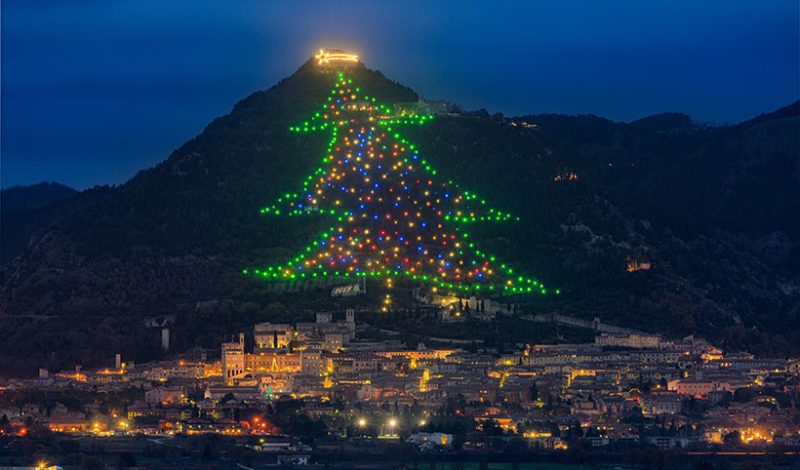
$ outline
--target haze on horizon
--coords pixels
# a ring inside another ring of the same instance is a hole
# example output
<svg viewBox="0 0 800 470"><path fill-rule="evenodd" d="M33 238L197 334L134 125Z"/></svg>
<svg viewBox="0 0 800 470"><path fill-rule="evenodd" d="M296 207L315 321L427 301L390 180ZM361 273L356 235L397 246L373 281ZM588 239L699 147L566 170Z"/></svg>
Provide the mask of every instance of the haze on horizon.
<svg viewBox="0 0 800 470"><path fill-rule="evenodd" d="M179 145L198 134L209 121L228 112L235 102L290 75L319 47L342 47L358 52L365 64L429 97L447 99L469 109L485 108L510 115L545 113L590 113L625 122L661 112L682 112L701 122L735 123L798 100L800 41L797 1L754 2L740 1L594 1L472 3L454 1L430 2L242 2L125 0L121 1L79 0L68 4L54 0L5 0L2 6L2 187L53 180L81 189L99 184L121 184L140 170L162 161Z"/></svg>

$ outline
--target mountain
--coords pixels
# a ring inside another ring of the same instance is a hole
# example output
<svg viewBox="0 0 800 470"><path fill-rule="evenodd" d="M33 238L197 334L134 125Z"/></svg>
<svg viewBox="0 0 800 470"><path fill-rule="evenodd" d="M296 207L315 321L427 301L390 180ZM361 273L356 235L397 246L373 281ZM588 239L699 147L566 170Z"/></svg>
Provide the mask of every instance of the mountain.
<svg viewBox="0 0 800 470"><path fill-rule="evenodd" d="M0 213L7 214L36 209L73 196L79 192L74 189L69 187L55 182L41 182L41 183L25 186L16 186L0 191Z"/></svg>
<svg viewBox="0 0 800 470"><path fill-rule="evenodd" d="M795 118L800 112L800 99L791 104L770 113L763 113L756 117L741 123L738 127L748 127L763 122Z"/></svg>
<svg viewBox="0 0 800 470"><path fill-rule="evenodd" d="M781 113L746 125L719 127L700 126L684 115L665 114L625 124L593 116L536 115L507 118L482 112L438 116L428 124L401 131L440 172L487 199L493 206L520 216L520 222L470 226L470 234L482 249L561 290L563 295L513 299L529 312L559 312L674 335L697 332L725 345L746 347L763 354L783 355L800 344L797 319L800 308L798 194L797 112ZM158 332L145 329L143 319L174 313L173 344L177 350L194 346L215 347L224 335L249 329L254 321L303 317L323 299L329 304L360 301L331 300L327 292L275 293L267 283L241 275L242 269L288 259L329 224L317 217L278 218L261 215L258 210L298 186L317 165L326 143L324 135L291 133L287 128L306 118L328 96L335 77L310 61L272 88L248 96L153 168L142 171L124 185L81 194L82 202L62 211L54 222L38 229L22 255L4 264L0 278L0 328L10 333L0 346L0 373L107 363L116 351L137 362L159 356ZM347 69L348 78L384 103L416 102L418 93L360 65ZM508 341L526 341L509 331Z"/></svg>
<svg viewBox="0 0 800 470"><path fill-rule="evenodd" d="M69 187L55 182L43 182L37 184L25 186L18 186L0 191L0 247L0 264L7 262L23 251L34 232L54 221L64 208L59 204L76 196L79 192Z"/></svg>
<svg viewBox="0 0 800 470"><path fill-rule="evenodd" d="M610 186L625 187L624 192L645 200L644 210L656 209L672 218L674 224L699 229L718 228L760 237L775 231L785 232L794 240L800 239L800 207L796 203L800 198L800 161L798 157L798 108L797 103L739 125L714 128L693 124L687 116L672 114L657 115L627 124L613 122L592 116L527 116L527 120L534 123L585 158Z"/></svg>

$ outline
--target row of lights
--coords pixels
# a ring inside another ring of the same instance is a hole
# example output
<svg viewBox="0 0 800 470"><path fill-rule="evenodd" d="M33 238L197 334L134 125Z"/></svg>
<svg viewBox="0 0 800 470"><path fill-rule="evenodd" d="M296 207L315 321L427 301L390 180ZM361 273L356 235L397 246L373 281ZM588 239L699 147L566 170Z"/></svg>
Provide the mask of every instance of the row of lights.
<svg viewBox="0 0 800 470"><path fill-rule="evenodd" d="M394 417L387 422L388 427L394 428L398 426L398 422ZM358 422L359 427L363 428L367 426L367 420L364 418L360 418ZM419 421L419 426L424 426L428 423L424 420Z"/></svg>
<svg viewBox="0 0 800 470"><path fill-rule="evenodd" d="M390 285L394 276L401 275L446 289L463 291L498 290L510 293L549 293L538 280L516 274L511 268L475 247L460 225L483 220L500 221L513 219L511 215L488 207L485 200L449 181L438 180L436 172L426 160L421 158L415 146L392 129L391 125L403 123L424 124L431 116L405 116L401 119L391 119L393 112L390 107L374 103L375 97L361 96L361 90L339 72L337 83L320 110L308 120L289 130L305 133L316 130L330 129L332 136L319 168L304 180L302 192L281 196L276 205L264 208L260 212L279 215L322 214L332 216L340 225L330 228L295 257L282 265L253 270L253 274L270 279L289 281L331 276L342 277L385 276Z"/></svg>

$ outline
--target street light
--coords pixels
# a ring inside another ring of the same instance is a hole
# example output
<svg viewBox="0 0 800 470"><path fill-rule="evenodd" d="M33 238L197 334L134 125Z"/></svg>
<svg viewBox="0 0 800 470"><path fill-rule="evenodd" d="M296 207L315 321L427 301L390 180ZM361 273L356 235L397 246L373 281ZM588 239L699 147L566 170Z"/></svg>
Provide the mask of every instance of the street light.
<svg viewBox="0 0 800 470"><path fill-rule="evenodd" d="M391 419L389 422L390 427L394 428L395 426L396 428L397 423L396 419Z"/></svg>
<svg viewBox="0 0 800 470"><path fill-rule="evenodd" d="M366 425L366 420L363 418L361 418L358 423L360 427L365 427Z"/></svg>

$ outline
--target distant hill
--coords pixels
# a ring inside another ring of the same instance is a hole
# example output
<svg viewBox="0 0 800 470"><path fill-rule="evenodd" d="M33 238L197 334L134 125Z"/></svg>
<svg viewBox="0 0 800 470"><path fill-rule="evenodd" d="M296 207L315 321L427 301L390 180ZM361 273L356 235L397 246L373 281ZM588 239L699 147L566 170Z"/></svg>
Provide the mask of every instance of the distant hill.
<svg viewBox="0 0 800 470"><path fill-rule="evenodd" d="M763 114L739 124L740 127L745 127L764 122L786 119L787 118L796 118L800 112L800 99L791 104L770 113Z"/></svg>
<svg viewBox="0 0 800 470"><path fill-rule="evenodd" d="M693 125L692 121L690 116L678 113L662 113L633 121L629 125L642 131L657 132L666 132L684 129L690 129Z"/></svg>
<svg viewBox="0 0 800 470"><path fill-rule="evenodd" d="M657 209L663 216L668 217L672 228L690 228L694 230L724 229L757 237L776 231L787 232L792 240L800 241L800 143L798 139L798 107L797 103L734 126L712 127L694 125L688 116L671 113L652 116L628 124L618 123L592 116L537 115L523 118L540 125L543 135L549 135L581 156L592 166L592 173L604 180L606 186L620 192L620 197L629 204L638 205L645 215Z"/></svg>
<svg viewBox="0 0 800 470"><path fill-rule="evenodd" d="M740 126L713 127L696 125L688 116L666 113L626 124L594 116L535 115L507 118L477 112L437 117L425 125L401 130L439 171L481 195L497 207L520 216L520 222L470 227L470 235L480 247L549 285L561 287L562 296L511 299L528 312L559 312L671 335L702 334L725 346L748 348L760 354L781 355L800 346L800 251L798 115L789 111ZM0 330L11 332L0 345L0 372L99 364L120 352L135 362L160 356L157 333L144 328L142 318L174 313L173 344L176 349L200 346L216 348L224 335L250 328L253 322L279 318L299 318L324 298L333 309L345 305L326 293L275 293L265 283L241 275L242 268L286 260L328 224L321 217L279 218L262 216L258 210L297 186L317 166L326 143L324 135L289 133L288 127L306 117L327 96L334 78L309 62L272 88L248 96L153 168L142 171L124 185L81 193L48 224L38 224L20 256L4 264L0 276ZM417 101L416 92L360 65L349 70L347 75L370 95L389 103ZM527 341L508 332L508 341Z"/></svg>
<svg viewBox="0 0 800 470"><path fill-rule="evenodd" d="M0 257L0 264L6 263L22 252L30 240L33 233L60 218L69 201L77 195L78 191L64 185L53 182L43 182L35 185L13 187L0 191Z"/></svg>
<svg viewBox="0 0 800 470"><path fill-rule="evenodd" d="M55 182L40 182L42 183L24 186L17 186L0 191L0 213L5 214L10 214L27 210L37 209L44 206L73 196L79 192L74 189L69 187Z"/></svg>

